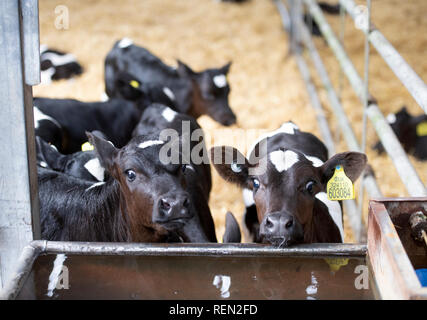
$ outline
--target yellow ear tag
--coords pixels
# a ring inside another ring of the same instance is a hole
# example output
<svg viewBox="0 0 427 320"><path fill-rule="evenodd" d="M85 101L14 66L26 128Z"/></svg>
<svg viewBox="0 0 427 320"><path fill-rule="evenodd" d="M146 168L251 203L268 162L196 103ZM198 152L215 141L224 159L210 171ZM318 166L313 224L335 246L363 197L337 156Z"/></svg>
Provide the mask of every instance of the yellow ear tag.
<svg viewBox="0 0 427 320"><path fill-rule="evenodd" d="M336 257L338 258L326 258L324 259L328 264L332 272L336 272L343 266L347 265L350 259L346 258Z"/></svg>
<svg viewBox="0 0 427 320"><path fill-rule="evenodd" d="M139 82L135 80L131 80L129 84L134 88L138 89L140 85L140 84Z"/></svg>
<svg viewBox="0 0 427 320"><path fill-rule="evenodd" d="M327 196L329 200L345 200L354 199L354 186L351 180L346 176L342 166L338 165L335 169L334 174L327 184Z"/></svg>
<svg viewBox="0 0 427 320"><path fill-rule="evenodd" d="M82 144L81 149L83 151L89 151L94 150L94 146L89 143L90 142L84 142L86 143Z"/></svg>
<svg viewBox="0 0 427 320"><path fill-rule="evenodd" d="M427 136L427 121L424 121L420 123L416 126L416 130L417 136Z"/></svg>

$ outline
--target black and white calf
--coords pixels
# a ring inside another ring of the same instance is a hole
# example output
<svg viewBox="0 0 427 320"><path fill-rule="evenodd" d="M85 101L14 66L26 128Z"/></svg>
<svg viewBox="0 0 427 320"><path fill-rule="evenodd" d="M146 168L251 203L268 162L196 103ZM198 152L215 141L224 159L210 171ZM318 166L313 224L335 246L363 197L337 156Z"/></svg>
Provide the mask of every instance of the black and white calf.
<svg viewBox="0 0 427 320"><path fill-rule="evenodd" d="M41 77L42 84L49 84L53 80L68 79L74 76L79 75L83 73L83 68L80 64L76 59L74 55L49 48L45 45L41 45L40 48Z"/></svg>
<svg viewBox="0 0 427 320"><path fill-rule="evenodd" d="M105 61L105 82L106 92L109 97L116 97L115 82L116 74L121 71L125 71L133 74L137 79L143 83L151 83L161 87L164 92L174 101L176 108L179 112L189 114L196 118L204 114L208 115L217 121L224 125L231 125L236 122L236 118L229 106L228 99L230 88L226 77L230 67L231 62L220 68L209 69L199 72L194 72L190 67L179 61L176 69L165 64L158 58L146 49L133 44L132 40L125 38L115 43L112 49L108 54Z"/></svg>
<svg viewBox="0 0 427 320"><path fill-rule="evenodd" d="M343 242L344 238L342 209L340 201L332 201L328 199L326 192L326 185L334 173L336 166L342 166L347 176L354 182L359 176L365 167L367 159L364 154L353 152L339 153L329 159L325 145L316 137L309 133L300 131L294 123L289 122L283 124L279 129L261 137L250 151L247 159L237 150L231 147L215 147L211 149L211 160L219 174L226 180L236 184L245 189L244 196L247 209L245 216L246 225L254 238L255 242L268 242L278 245L289 245L295 243L334 242Z"/></svg>
<svg viewBox="0 0 427 320"><path fill-rule="evenodd" d="M427 160L427 115L412 116L407 110L404 105L397 113L388 115L387 120L406 152L413 155L420 160ZM373 146L373 149L378 151L381 155L385 150L381 142L379 142Z"/></svg>
<svg viewBox="0 0 427 320"><path fill-rule="evenodd" d="M94 151L82 151L67 155L64 155L58 152L55 146L47 143L36 135L36 149L37 163L39 167L47 168L70 175L74 177L88 181L99 182L105 181L107 177L104 169L101 165Z"/></svg>

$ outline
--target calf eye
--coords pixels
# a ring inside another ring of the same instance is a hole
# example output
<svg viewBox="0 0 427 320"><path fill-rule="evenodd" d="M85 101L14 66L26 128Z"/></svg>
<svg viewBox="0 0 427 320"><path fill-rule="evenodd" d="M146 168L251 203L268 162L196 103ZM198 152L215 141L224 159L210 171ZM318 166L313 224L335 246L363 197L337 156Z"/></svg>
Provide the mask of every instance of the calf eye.
<svg viewBox="0 0 427 320"><path fill-rule="evenodd" d="M131 170L126 170L125 173L127 177L127 179L131 182L135 180L136 176L136 175L135 171Z"/></svg>
<svg viewBox="0 0 427 320"><path fill-rule="evenodd" d="M307 192L311 195L313 195L314 190L313 189L315 185L315 181L308 181L306 184L305 189L306 187Z"/></svg>
<svg viewBox="0 0 427 320"><path fill-rule="evenodd" d="M258 179L254 178L253 180L252 178L253 186L254 191L255 191L260 187L260 183Z"/></svg>

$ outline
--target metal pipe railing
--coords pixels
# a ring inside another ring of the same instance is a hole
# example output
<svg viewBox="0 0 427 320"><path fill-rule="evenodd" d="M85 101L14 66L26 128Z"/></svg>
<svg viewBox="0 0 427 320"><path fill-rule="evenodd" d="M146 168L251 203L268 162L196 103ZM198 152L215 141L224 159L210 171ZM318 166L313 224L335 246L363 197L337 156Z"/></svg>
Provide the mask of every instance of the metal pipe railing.
<svg viewBox="0 0 427 320"><path fill-rule="evenodd" d="M422 196L427 195L427 192L422 182L407 156L396 136L376 104L373 98L367 97L371 102L367 110L368 116L389 156L392 160L395 167L403 183L411 196ZM308 7L310 13L313 17L318 25L322 33L340 64L345 74L357 95L362 102L365 100L364 84L351 61L329 25L323 15L317 3L313 0L304 0Z"/></svg>
<svg viewBox="0 0 427 320"><path fill-rule="evenodd" d="M367 28L361 30L366 33L369 41L374 47L402 83L407 89L411 95L423 110L427 114L427 86L411 67L403 58L393 46L376 27ZM355 20L357 16L357 7L353 0L339 0L341 4L353 19Z"/></svg>

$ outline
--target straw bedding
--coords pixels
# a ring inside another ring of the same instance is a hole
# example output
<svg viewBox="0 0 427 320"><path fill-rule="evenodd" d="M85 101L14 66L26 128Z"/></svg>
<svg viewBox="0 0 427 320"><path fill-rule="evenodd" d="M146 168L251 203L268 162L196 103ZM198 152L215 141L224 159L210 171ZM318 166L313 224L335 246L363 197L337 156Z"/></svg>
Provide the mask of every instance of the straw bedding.
<svg viewBox="0 0 427 320"><path fill-rule="evenodd" d="M319 135L315 117L294 59L288 56L288 37L282 30L280 18L273 3L267 0L253 0L241 5L220 2L212 0L129 0L123 1L89 0L84 1L58 0L40 0L40 21L41 43L74 54L85 68L84 74L76 79L34 87L34 96L82 99L86 101L99 100L104 90L103 73L103 64L105 56L116 40L125 37L132 38L136 44L146 47L169 64L175 65L177 58L187 63L195 70L220 66L229 61L234 61L228 78L231 85L230 103L238 118L238 125L226 129L205 116L200 118L199 122L209 136L209 145L229 144L238 147L242 152L246 152L246 148L259 132L275 129L285 121L292 120L303 130ZM423 79L427 80L427 64L422 57L427 44L427 34L419 32L427 26L427 17L423 14L427 8L427 2L420 0L399 1L395 0L373 1L373 21ZM403 103L415 114L422 111L372 48L370 75L371 92L378 99L380 107L385 114L398 110ZM244 208L240 189L225 182L212 169L213 183L210 204L216 227L217 236L220 240L224 231L225 212L231 210L241 222ZM406 192L397 175L390 160L385 156L378 156L368 149L368 156L385 196L405 196ZM363 38L360 31L355 29L351 20L347 18L345 46L359 71L363 75ZM357 136L361 137L362 107L345 80L342 92L343 103ZM338 85L339 73L337 64L321 38L316 43L328 69L334 84ZM59 5L65 5L69 11L69 30L59 30L55 28L55 8ZM320 92L331 128L337 139L340 151L346 150L345 144L340 140L334 116L329 110L326 95ZM427 181L426 165L411 158L423 180ZM368 147L376 141L374 129L368 125ZM339 17L328 17L335 31L339 30ZM346 232L346 241L352 241L353 237L347 223Z"/></svg>

